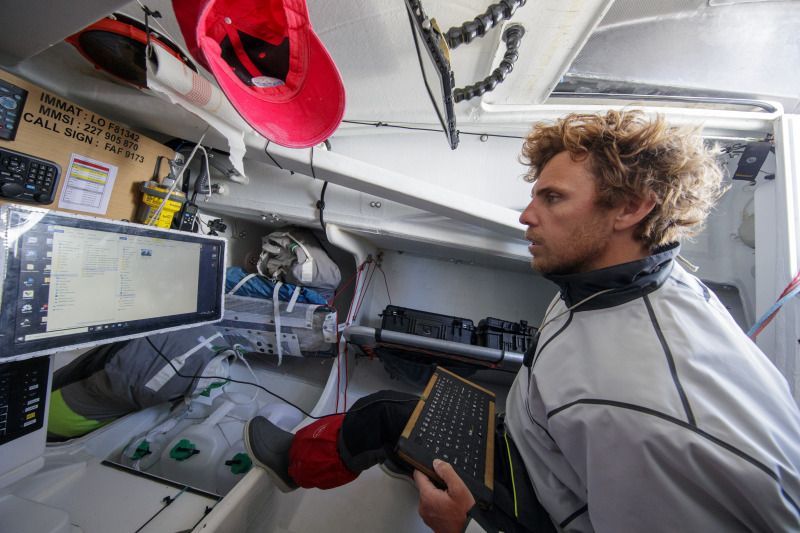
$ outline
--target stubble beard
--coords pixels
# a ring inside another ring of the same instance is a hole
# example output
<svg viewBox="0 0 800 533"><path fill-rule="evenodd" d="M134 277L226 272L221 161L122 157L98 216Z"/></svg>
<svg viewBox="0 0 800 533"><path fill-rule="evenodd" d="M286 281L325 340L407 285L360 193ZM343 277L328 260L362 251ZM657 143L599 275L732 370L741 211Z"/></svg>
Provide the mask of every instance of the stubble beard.
<svg viewBox="0 0 800 533"><path fill-rule="evenodd" d="M585 223L577 226L569 236L565 238L563 243L559 243L558 249L554 249L548 246L546 242L540 239L535 240L545 248L546 253L539 257L534 256L531 260L531 266L539 273L545 275L564 275L575 274L596 269L600 258L607 248L610 240L611 232L607 222L603 220L602 215L595 215Z"/></svg>

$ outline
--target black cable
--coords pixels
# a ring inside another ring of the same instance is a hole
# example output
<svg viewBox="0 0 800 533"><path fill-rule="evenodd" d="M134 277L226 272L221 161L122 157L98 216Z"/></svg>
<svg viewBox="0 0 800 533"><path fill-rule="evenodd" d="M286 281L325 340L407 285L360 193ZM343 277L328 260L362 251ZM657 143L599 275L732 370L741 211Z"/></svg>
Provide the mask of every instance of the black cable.
<svg viewBox="0 0 800 533"><path fill-rule="evenodd" d="M460 132L462 131L458 132L463 135L481 136L501 138L517 139L522 140L526 138L525 136L511 135L492 134L480 133Z"/></svg>
<svg viewBox="0 0 800 533"><path fill-rule="evenodd" d="M351 120L344 120L341 122L346 123L379 127L387 127L410 130L434 132L442 133L445 130L435 129L398 125L380 121L378 122L374 122ZM523 136L505 135L486 133L482 133L464 132L459 130L459 135L464 135L481 136L502 138L519 139L521 140L526 138Z"/></svg>
<svg viewBox="0 0 800 533"><path fill-rule="evenodd" d="M184 486L182 490L174 497L172 499L169 495L160 500L164 502L164 506L160 509L135 531L134 533L138 533L141 531L153 520L170 505L186 492L189 486Z"/></svg>
<svg viewBox="0 0 800 533"><path fill-rule="evenodd" d="M191 203L195 202L198 193L203 193L211 190L208 187L210 171L207 161L207 154L202 146L195 143L184 142L174 151L185 158L182 168L184 168L183 175L182 189ZM192 191L191 198L189 194L190 188L191 172L188 166L198 154L200 157L200 170L192 186ZM191 145L197 146L196 150ZM192 156L191 160L188 156ZM188 150L185 148L192 148Z"/></svg>
<svg viewBox="0 0 800 533"><path fill-rule="evenodd" d="M168 358L153 344L149 337L144 337L151 346L169 365L178 376L183 378L198 379L215 379L253 386L259 388L278 399L295 408L307 417L318 420L329 417L341 415L345 413L332 413L315 417L298 406L275 393L256 383L233 379L229 377L225 378L217 376L187 375L181 374ZM347 410L347 413L357 412L378 402L401 403L412 401L416 402L420 398L411 398L413 399L400 400L382 399L371 402L359 408Z"/></svg>
<svg viewBox="0 0 800 533"><path fill-rule="evenodd" d="M319 210L320 216L320 223L322 228L326 233L326 225L324 221L324 217L323 213L325 208L325 202L324 200L326 191L328 184L326 180L322 187L321 191L320 200L316 204L317 209Z"/></svg>
<svg viewBox="0 0 800 533"><path fill-rule="evenodd" d="M158 10L154 11L150 10L147 6L142 5L142 8L145 14L145 23L144 21L145 28L145 32L147 40L146 45L146 50L151 51L150 36L149 17L153 16L152 17L156 19L163 17Z"/></svg>
<svg viewBox="0 0 800 533"><path fill-rule="evenodd" d="M325 203L324 199L326 190L328 185L328 181L325 181L322 187L321 191L320 200L316 203L316 207L320 213L320 224L324 232L326 232L326 225L324 221L324 215ZM312 146L311 151L311 164L312 178L316 179L314 167L314 149ZM327 151L331 150L331 143L327 139L323 142L326 146Z"/></svg>
<svg viewBox="0 0 800 533"><path fill-rule="evenodd" d="M210 192L209 184L210 170L206 162L207 160L207 153L204 152L201 161L201 169L199 175L194 179L192 201L193 203L198 193L203 193L207 188Z"/></svg>
<svg viewBox="0 0 800 533"><path fill-rule="evenodd" d="M194 531L195 529L205 518L216 506L221 500L222 502L222 497L221 497L210 507L206 506L205 509L203 516L195 523L189 531Z"/></svg>
<svg viewBox="0 0 800 533"><path fill-rule="evenodd" d="M311 169L312 179L316 180L315 172L314 167L314 147L311 147L310 160L310 165Z"/></svg>
<svg viewBox="0 0 800 533"><path fill-rule="evenodd" d="M404 126L391 124L384 122L371 122L348 120L344 120L341 122L347 123L363 125L368 125L378 127L382 127L382 126L395 128L421 131L438 132L443 132L443 130L439 129L424 128L408 126Z"/></svg>
<svg viewBox="0 0 800 533"><path fill-rule="evenodd" d="M160 180L158 175L160 170L161 165L162 161L166 158L163 156L158 156L156 162L155 167L153 173L152 181L157 182L155 183L160 183Z"/></svg>
<svg viewBox="0 0 800 533"><path fill-rule="evenodd" d="M279 169L284 170L273 157L269 154L268 149L268 147L270 143L270 141L268 141L266 146L265 147L265 153Z"/></svg>

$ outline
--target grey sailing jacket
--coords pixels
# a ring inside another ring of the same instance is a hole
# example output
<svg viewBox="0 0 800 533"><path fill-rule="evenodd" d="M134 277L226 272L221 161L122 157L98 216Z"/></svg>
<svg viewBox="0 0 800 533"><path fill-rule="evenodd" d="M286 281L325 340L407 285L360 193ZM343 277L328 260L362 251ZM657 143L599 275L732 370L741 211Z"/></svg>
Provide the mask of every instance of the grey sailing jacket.
<svg viewBox="0 0 800 533"><path fill-rule="evenodd" d="M506 424L521 453L538 497L556 524L567 531L646 532L704 531L800 531L800 412L782 375L740 329L715 295L674 261L678 244L643 260L574 276L550 276L561 287L549 317L558 317L544 327L530 368L522 367L508 396ZM605 288L614 288L569 311L568 307Z"/></svg>

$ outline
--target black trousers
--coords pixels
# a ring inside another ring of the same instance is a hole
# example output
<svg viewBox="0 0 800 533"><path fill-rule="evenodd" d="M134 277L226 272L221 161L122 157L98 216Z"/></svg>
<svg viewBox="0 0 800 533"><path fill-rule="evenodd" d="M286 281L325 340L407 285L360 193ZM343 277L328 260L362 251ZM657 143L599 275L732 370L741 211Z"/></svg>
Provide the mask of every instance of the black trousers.
<svg viewBox="0 0 800 533"><path fill-rule="evenodd" d="M352 472L360 472L387 460L413 471L395 452L396 445L417 404L418 396L397 391L385 390L363 397L352 406L344 417L338 439L338 451L344 465ZM495 450L495 460L494 504L488 511L475 508L469 514L487 531L555 533L555 529L546 510L539 503L520 455L510 436L506 432L502 415L496 420Z"/></svg>

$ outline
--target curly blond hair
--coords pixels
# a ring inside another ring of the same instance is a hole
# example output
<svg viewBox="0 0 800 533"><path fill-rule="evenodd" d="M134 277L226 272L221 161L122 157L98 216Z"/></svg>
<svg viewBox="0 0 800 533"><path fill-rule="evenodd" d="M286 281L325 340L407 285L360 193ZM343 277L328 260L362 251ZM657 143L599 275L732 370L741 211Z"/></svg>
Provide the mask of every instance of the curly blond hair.
<svg viewBox="0 0 800 533"><path fill-rule="evenodd" d="M617 206L628 197L648 198L651 190L656 195L656 206L639 224L638 235L650 250L694 235L702 229L709 211L726 189L722 182L723 173L717 157L719 150L705 145L700 134L700 126L672 127L660 116L648 121L643 112L635 110L623 111L612 110L604 114L573 114L557 120L555 124L537 123L526 137L520 161L531 168L525 178L529 182L536 182L536 176L553 157L567 150L575 161L586 160L597 181L598 204L609 208Z"/></svg>

